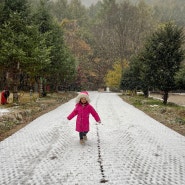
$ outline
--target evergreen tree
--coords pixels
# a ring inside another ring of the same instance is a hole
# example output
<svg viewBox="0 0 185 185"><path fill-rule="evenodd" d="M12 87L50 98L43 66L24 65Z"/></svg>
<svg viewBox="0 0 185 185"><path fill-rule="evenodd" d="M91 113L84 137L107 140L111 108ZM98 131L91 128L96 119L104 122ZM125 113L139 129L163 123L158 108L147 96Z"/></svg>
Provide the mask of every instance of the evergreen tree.
<svg viewBox="0 0 185 185"><path fill-rule="evenodd" d="M185 65L183 65L177 73L175 77L175 80L177 89L185 90Z"/></svg>
<svg viewBox="0 0 185 185"><path fill-rule="evenodd" d="M70 72L71 67L74 74L74 67L75 67L73 59L70 55L66 46L64 42L64 34L62 29L57 22L55 22L49 10L49 5L47 1L48 0L41 0L40 5L34 16L34 22L39 25L39 30L41 34L45 34L47 35L46 40L46 47L51 49L50 50L50 58L51 62L50 65L43 69L43 71L40 75L38 79L41 77L51 86L52 90L58 90L58 86L62 83L67 83L68 80L67 80L69 76L73 77L67 73ZM41 84L43 85L42 90L45 91L45 84Z"/></svg>
<svg viewBox="0 0 185 185"><path fill-rule="evenodd" d="M6 0L4 1L3 12L1 19L0 17L1 24L2 24L8 20L12 15L12 13L15 13L19 14L22 19L24 19L24 21L28 20L28 17L30 13L29 9L28 2L27 0Z"/></svg>
<svg viewBox="0 0 185 185"><path fill-rule="evenodd" d="M81 26L86 23L87 19L87 14L85 6L83 6L80 0L71 0L70 4L69 5L69 9L68 9L70 13L69 15L69 19L74 20L76 20L77 21L79 26Z"/></svg>
<svg viewBox="0 0 185 185"><path fill-rule="evenodd" d="M129 67L123 70L122 78L121 83L121 88L125 90L129 90L134 91L139 90L143 90L143 88L144 84L142 84L141 77L141 70L142 70L140 62L137 57L133 57L130 62ZM144 95L147 96L147 95L148 94Z"/></svg>
<svg viewBox="0 0 185 185"><path fill-rule="evenodd" d="M69 19L69 16L70 12L68 10L68 4L67 0L58 0L54 2L52 2L51 7L51 12L54 17L56 17L57 21L60 22L64 19Z"/></svg>
<svg viewBox="0 0 185 185"><path fill-rule="evenodd" d="M54 90L58 91L58 87L62 84L67 88L71 82L71 79L75 79L73 78L75 74L74 72L75 70L75 65L74 60L64 42L63 33L62 28L56 23L53 27L52 32L50 40L52 44L51 55L51 63L49 67L46 71L46 73L48 73L49 80Z"/></svg>
<svg viewBox="0 0 185 185"><path fill-rule="evenodd" d="M20 74L24 72L30 75L34 72L34 73L38 73L41 68L49 63L48 57L49 51L45 46L45 37L41 37L38 31L38 27L31 22L31 17L29 11L29 7L26 0L21 1L19 0L5 0L5 1L2 13L3 13L3 17L1 20L2 23L0 29L0 63L2 67L6 71L10 74L10 85L13 86L13 93L14 91L13 101L16 102L18 101L18 96L17 94Z"/></svg>
<svg viewBox="0 0 185 185"><path fill-rule="evenodd" d="M182 29L170 23L168 23L162 27L152 34L152 35L148 40L145 46L144 51L140 57L140 60L144 62L143 74L144 78L146 81L146 83L164 92L163 101L164 105L165 104L167 103L168 95L169 91L173 90L175 87L175 75L178 70L179 70L182 59L183 60L184 56L184 52L182 48L182 46L184 39L183 33Z"/></svg>

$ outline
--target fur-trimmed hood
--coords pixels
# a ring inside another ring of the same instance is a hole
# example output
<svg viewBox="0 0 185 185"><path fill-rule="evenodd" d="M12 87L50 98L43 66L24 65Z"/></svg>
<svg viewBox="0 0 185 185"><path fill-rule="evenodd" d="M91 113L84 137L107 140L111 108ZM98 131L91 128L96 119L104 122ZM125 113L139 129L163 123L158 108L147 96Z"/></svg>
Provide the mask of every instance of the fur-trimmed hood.
<svg viewBox="0 0 185 185"><path fill-rule="evenodd" d="M87 91L84 91L80 92L76 98L76 103L79 103L81 98L86 98L87 102L90 103L90 100L89 95Z"/></svg>

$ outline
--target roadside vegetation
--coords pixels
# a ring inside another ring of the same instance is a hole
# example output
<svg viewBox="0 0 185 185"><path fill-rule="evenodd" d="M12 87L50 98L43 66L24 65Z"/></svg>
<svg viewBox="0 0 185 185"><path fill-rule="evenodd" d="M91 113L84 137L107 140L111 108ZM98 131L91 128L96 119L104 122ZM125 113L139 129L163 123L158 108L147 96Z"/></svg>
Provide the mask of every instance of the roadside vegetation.
<svg viewBox="0 0 185 185"><path fill-rule="evenodd" d="M185 136L185 107L181 106L178 105L174 103L170 103L170 102L166 105L164 105L162 101L157 99L151 98L153 97L146 98L142 95L137 95L133 96L129 95L124 95L124 94L120 96L123 100L139 109L144 112L151 117L168 127L174 130L180 134L184 136Z"/></svg>

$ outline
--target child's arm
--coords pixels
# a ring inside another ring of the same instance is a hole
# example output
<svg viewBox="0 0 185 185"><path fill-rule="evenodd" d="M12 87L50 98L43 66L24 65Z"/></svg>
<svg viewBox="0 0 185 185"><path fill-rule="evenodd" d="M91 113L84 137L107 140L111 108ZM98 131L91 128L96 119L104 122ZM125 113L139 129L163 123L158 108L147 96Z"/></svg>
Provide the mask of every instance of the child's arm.
<svg viewBox="0 0 185 185"><path fill-rule="evenodd" d="M70 120L77 115L77 109L75 108L67 117L68 120Z"/></svg>
<svg viewBox="0 0 185 185"><path fill-rule="evenodd" d="M101 120L98 114L95 109L91 106L90 111L90 112L96 121L96 122L101 123Z"/></svg>

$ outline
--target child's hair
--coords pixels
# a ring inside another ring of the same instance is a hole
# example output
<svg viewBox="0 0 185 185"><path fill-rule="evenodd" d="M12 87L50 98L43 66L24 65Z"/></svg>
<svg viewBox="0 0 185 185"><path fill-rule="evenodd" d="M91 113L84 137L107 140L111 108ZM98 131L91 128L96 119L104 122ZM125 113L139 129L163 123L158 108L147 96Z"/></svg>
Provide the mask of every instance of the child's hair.
<svg viewBox="0 0 185 185"><path fill-rule="evenodd" d="M76 103L79 103L81 99L82 98L86 98L87 102L90 103L90 100L89 95L87 91L83 91L81 92L80 92L76 98Z"/></svg>

